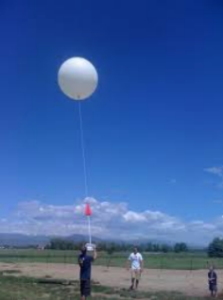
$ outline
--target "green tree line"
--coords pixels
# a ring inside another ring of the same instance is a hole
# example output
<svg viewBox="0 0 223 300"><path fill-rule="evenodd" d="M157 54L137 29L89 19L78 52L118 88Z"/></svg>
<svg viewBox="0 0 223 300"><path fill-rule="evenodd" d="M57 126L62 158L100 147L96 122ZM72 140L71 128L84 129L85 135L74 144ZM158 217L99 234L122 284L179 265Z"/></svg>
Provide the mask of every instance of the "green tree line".
<svg viewBox="0 0 223 300"><path fill-rule="evenodd" d="M190 251L195 251L190 249L186 243L176 243L175 245L161 244L149 242L150 243L145 243L137 246L141 252L160 253L183 253ZM64 239L58 238L53 238L50 242L44 249L65 250L79 250L85 242L79 241L81 242L76 242ZM105 242L98 242L97 245L98 250L106 252L111 255L115 252L121 252L132 251L134 245L125 243ZM205 249L209 257L214 257L219 258L223 257L223 239L219 238L214 238L212 242L208 245L207 249Z"/></svg>
<svg viewBox="0 0 223 300"><path fill-rule="evenodd" d="M223 257L223 239L219 238L215 238L209 245L207 251L209 257L223 258L221 257Z"/></svg>
<svg viewBox="0 0 223 300"><path fill-rule="evenodd" d="M186 252L188 251L188 247L186 243L176 243L176 244L172 246L166 244L150 243L146 243L148 244L143 244L136 246L138 247L140 251L153 252L160 252L164 253L173 252L179 253L182 252ZM55 239L51 239L50 243L44 248L46 249L61 250L79 250L84 243L85 242L74 242L69 240L58 238L53 238ZM134 245L125 243L105 242L100 242L98 243L97 244L97 248L101 251L105 251L109 254L111 254L115 252L121 252L132 251Z"/></svg>

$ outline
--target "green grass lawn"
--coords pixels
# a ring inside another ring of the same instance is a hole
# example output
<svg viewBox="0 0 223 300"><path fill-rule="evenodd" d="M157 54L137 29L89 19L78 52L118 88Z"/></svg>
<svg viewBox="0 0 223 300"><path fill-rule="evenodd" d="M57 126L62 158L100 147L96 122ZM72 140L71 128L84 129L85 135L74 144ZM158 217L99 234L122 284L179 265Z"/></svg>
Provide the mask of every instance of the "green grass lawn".
<svg viewBox="0 0 223 300"><path fill-rule="evenodd" d="M79 299L79 282L70 282L72 283L58 281L53 283L46 282L46 279L40 279L24 277L17 277L6 275L0 274L0 300L71 300L75 300ZM177 292L143 292L137 291L137 292L120 289L116 289L92 284L92 296L88 299L101 300L128 300L132 299L151 300L206 300L210 298L200 297L189 297ZM218 299L223 299L221 297Z"/></svg>
<svg viewBox="0 0 223 300"><path fill-rule="evenodd" d="M144 254L144 262L146 268L155 269L178 269L187 270L204 269L208 267L208 264L214 263L219 270L223 268L223 259L209 259L205 253L194 254L192 253L180 254L170 253L168 254ZM39 250L0 250L0 262L18 263L27 262L59 263L65 264L70 263L76 263L78 253L74 251ZM123 267L129 254L130 253L116 253L109 257L107 253L100 252L97 260L95 263L98 265Z"/></svg>

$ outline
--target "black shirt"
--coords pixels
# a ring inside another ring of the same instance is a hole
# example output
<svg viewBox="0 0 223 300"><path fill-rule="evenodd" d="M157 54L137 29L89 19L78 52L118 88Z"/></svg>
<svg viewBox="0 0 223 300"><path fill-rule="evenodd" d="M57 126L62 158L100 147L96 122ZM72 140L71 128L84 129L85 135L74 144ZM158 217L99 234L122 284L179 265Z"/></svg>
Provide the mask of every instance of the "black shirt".
<svg viewBox="0 0 223 300"><path fill-rule="evenodd" d="M217 285L217 275L215 271L209 271L208 273L209 283L213 285Z"/></svg>
<svg viewBox="0 0 223 300"><path fill-rule="evenodd" d="M79 260L80 270L80 280L90 280L91 276L91 264L94 260L95 259L91 256L80 254L78 260Z"/></svg>

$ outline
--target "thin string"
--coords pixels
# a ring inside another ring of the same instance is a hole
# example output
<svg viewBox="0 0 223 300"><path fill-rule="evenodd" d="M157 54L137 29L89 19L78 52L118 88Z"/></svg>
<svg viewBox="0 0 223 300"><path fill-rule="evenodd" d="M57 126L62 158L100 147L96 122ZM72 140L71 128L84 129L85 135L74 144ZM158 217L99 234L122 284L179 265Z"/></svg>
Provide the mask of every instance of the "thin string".
<svg viewBox="0 0 223 300"><path fill-rule="evenodd" d="M92 243L91 234L91 223L90 216L88 216L88 226L89 240L90 245Z"/></svg>
<svg viewBox="0 0 223 300"><path fill-rule="evenodd" d="M85 198L89 197L88 196L88 183L87 178L86 161L85 149L84 138L83 121L82 114L81 101L79 101L79 116L80 126L81 142L82 157L83 161L83 168L84 178L84 182Z"/></svg>
<svg viewBox="0 0 223 300"><path fill-rule="evenodd" d="M89 196L88 191L88 183L87 176L86 159L85 149L84 136L83 122L82 111L81 103L79 100L79 114L80 126L81 144L82 155L83 163L84 182L85 198L86 198ZM90 245L91 243L91 227L90 216L88 216L88 222L89 240Z"/></svg>

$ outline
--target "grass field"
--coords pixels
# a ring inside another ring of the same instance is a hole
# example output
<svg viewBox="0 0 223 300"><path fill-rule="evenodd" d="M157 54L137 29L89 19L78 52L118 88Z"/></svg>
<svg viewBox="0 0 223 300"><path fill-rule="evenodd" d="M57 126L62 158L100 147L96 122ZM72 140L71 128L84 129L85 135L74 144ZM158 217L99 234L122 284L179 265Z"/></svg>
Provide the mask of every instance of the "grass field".
<svg viewBox="0 0 223 300"><path fill-rule="evenodd" d="M66 299L68 300L79 299L79 286L78 282L63 282L59 281L53 283L45 279L41 279L24 277L15 277L11 275L6 275L0 274L0 299L3 300L62 300ZM174 292L167 292L163 291L157 292L139 292L141 291L133 292L123 289L111 288L93 284L92 291L92 296L88 299L101 300L128 300L132 299L151 300L201 300L201 299L205 300L210 298L200 297L192 297L186 296L180 293ZM220 295L219 299L223 299Z"/></svg>
<svg viewBox="0 0 223 300"><path fill-rule="evenodd" d="M144 260L145 268L154 269L166 269L189 270L206 269L209 264L215 264L218 269L223 269L223 259L209 259L205 253L190 253L180 254L170 253L168 254L144 254ZM0 262L14 263L21 262L33 262L56 263L60 263L65 264L76 263L78 253L73 251L40 250L6 250L2 249L0 252ZM104 252L100 252L96 264L106 266L116 266L120 267L124 266L129 253L116 253L111 256Z"/></svg>
<svg viewBox="0 0 223 300"><path fill-rule="evenodd" d="M63 300L79 299L79 288L78 281L73 281L69 284L67 284L68 277L74 279L72 270L79 270L73 265L76 264L78 252L70 251L34 250L8 250L0 249L0 262L4 267L9 263L7 270L0 272L0 300ZM93 285L93 291L91 299L103 300L128 300L132 299L151 300L203 300L210 299L203 296L187 296L181 293L175 292L171 292L172 286L176 288L174 281L179 279L177 273L170 282L170 276L166 275L165 271L161 272L159 270L169 270L171 277L174 270L182 270L177 272L183 272L183 287L185 279L185 285L190 289L190 279L192 284L197 277L197 284L202 279L201 288L201 292L206 290L205 280L206 270L199 280L196 272L204 272L202 271L192 271L196 274L189 273L183 270L194 270L207 269L208 265L214 263L218 269L223 269L223 261L220 259L209 259L205 253L194 253L176 254L172 253L166 254L143 254L145 263L145 268L154 270L148 270L148 279L151 285L151 280L156 284L160 279L162 282L160 287L152 292L148 288L135 292L131 292L127 290L129 283L128 274L124 275L126 271L116 267L124 267L129 253L116 253L110 256L106 253L100 252L98 259L95 263L100 266L95 268L102 268L105 276L110 278L110 274L114 272L121 275L120 270L123 270L122 281L127 277L127 281L124 281L124 285L120 285L120 275L117 282L111 285L109 281L98 280L102 285ZM52 271L52 274L59 276L61 270L65 270L64 284L59 280L45 274L50 274L49 267ZM27 276L34 276L32 263L40 268L43 278L32 278ZM20 266L26 266L32 270L28 275L22 274L20 270ZM70 277L68 276L70 266L75 268L70 271ZM108 270L106 266L115 267L109 269L109 273L104 271ZM165 286L165 280L170 283ZM164 288L169 291L159 291ZM185 289L180 288L183 293ZM113 274L113 279L117 276ZM54 282L49 283L50 279ZM221 296L217 299L223 299ZM54 268L58 269L54 272ZM156 276L154 272L158 272ZM195 278L190 276L197 276Z"/></svg>

